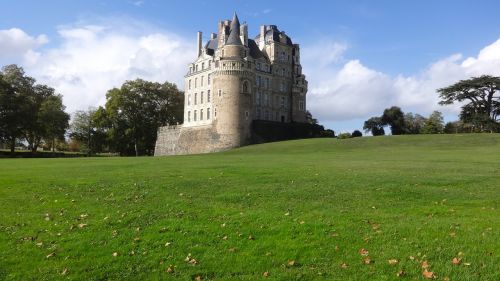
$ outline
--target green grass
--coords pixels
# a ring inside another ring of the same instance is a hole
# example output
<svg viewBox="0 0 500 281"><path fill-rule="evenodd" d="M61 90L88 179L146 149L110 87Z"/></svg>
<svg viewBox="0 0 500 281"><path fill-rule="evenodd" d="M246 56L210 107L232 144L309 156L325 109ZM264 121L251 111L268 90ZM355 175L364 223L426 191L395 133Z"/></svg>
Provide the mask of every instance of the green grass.
<svg viewBox="0 0 500 281"><path fill-rule="evenodd" d="M402 136L347 139L312 139L251 146L224 153L189 156L145 158L11 159L0 159L0 280L192 280L199 276L206 280L423 280L421 262L426 261L439 280L500 280L500 134L469 135ZM365 265L359 249L366 249L372 262ZM197 261L196 266L184 261L188 253ZM461 258L461 265L451 264L454 257ZM398 264L389 265L389 259L398 259ZM395 276L402 269L406 276ZM165 272L171 264L174 272Z"/></svg>

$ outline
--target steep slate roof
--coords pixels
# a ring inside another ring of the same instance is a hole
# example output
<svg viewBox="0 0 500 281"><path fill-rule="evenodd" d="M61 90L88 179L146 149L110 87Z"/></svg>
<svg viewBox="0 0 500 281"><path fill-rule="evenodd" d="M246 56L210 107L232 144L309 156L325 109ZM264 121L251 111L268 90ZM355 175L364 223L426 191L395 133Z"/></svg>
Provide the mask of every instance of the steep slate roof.
<svg viewBox="0 0 500 281"><path fill-rule="evenodd" d="M280 36L285 37L286 41L286 44L290 46L293 46L293 44L290 38L285 33L278 30L277 26L273 25L270 25L269 27L270 29L266 31L265 35L265 39L264 39L266 42L270 40L277 42L281 42L280 37ZM259 39L261 35L257 35L255 38L255 39Z"/></svg>
<svg viewBox="0 0 500 281"><path fill-rule="evenodd" d="M205 46L206 52L209 55L214 55L215 51L218 47L218 38L213 39L209 40Z"/></svg>
<svg viewBox="0 0 500 281"><path fill-rule="evenodd" d="M264 57L267 61L268 59L268 58L266 54L261 51L255 41L251 39L248 40L248 45L250 52L250 56L255 59L258 59Z"/></svg>
<svg viewBox="0 0 500 281"><path fill-rule="evenodd" d="M242 43L240 39L240 25L239 20L235 12L231 23L230 30L230 34L227 40L226 45L242 45Z"/></svg>

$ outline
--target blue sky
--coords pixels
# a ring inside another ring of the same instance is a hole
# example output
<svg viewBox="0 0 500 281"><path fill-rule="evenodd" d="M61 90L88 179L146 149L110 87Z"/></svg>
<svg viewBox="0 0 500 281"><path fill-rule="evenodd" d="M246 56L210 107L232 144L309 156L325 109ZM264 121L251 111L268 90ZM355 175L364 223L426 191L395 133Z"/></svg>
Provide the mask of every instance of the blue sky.
<svg viewBox="0 0 500 281"><path fill-rule="evenodd" d="M457 107L436 107L433 89L472 75L487 74L500 74L497 54L500 50L500 16L500 2L483 0L473 1L429 1L226 1L96 1L28 1L1 1L0 20L0 64L17 63L24 66L29 74L54 87L63 94L71 111L102 103L106 87L120 85L120 79L132 79L134 75L160 81L162 72L167 80L181 83L185 63L193 59L196 31L202 30L206 38L214 31L218 20L231 17L233 11L237 12L241 21L248 22L250 34L257 34L260 24L276 24L302 46L304 71L310 81L309 109L323 123L337 131L361 129L363 120L380 113L383 108L396 104L405 110L427 115L433 110L442 110L449 120L456 118ZM117 57L107 63L119 65L120 56L131 63L120 67L103 66L109 56L102 54L106 44L118 49L111 55ZM157 63L158 58L167 61L168 71L157 70L164 66ZM68 71L67 62L84 64ZM120 44L128 47L129 53L119 49ZM70 85L86 89L78 93ZM100 76L96 78L90 71L93 67ZM177 51L166 52L161 50L161 46ZM148 57L155 68L148 69ZM101 78L109 74L109 84ZM326 54L329 60L319 59ZM347 112L346 108L358 113ZM176 58L182 62L177 65Z"/></svg>

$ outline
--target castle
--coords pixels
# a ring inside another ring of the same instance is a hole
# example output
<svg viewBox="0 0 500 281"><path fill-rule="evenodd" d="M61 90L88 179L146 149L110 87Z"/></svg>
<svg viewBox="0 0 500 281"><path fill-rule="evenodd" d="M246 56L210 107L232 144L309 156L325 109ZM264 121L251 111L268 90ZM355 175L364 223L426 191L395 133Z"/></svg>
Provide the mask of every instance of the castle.
<svg viewBox="0 0 500 281"><path fill-rule="evenodd" d="M291 38L274 25L261 25L259 35L252 39L248 38L248 28L246 24L241 24L235 12L232 20L226 20L218 22L218 32L211 34L208 42L202 47L202 32L197 33L198 58L188 66L185 83L184 125L159 127L154 156L167 155L204 153L221 151L253 143L281 139L301 137L289 132L298 131L293 124L306 124L306 105L307 81L302 73L300 61L300 49L298 44L293 44Z"/></svg>

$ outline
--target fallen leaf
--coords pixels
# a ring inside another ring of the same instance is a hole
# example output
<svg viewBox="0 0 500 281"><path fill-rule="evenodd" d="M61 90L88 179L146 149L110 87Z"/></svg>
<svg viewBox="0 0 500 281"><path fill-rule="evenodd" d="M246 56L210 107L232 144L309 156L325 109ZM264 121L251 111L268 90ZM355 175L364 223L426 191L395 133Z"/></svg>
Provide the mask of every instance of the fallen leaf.
<svg viewBox="0 0 500 281"><path fill-rule="evenodd" d="M283 215L288 216L291 214L288 212Z"/></svg>
<svg viewBox="0 0 500 281"><path fill-rule="evenodd" d="M269 272L267 271L266 270L263 274L263 276L267 278L268 276L269 278Z"/></svg>
<svg viewBox="0 0 500 281"><path fill-rule="evenodd" d="M371 264L372 262L371 258L368 256L364 258L363 261L364 264Z"/></svg>
<svg viewBox="0 0 500 281"><path fill-rule="evenodd" d="M464 263L465 266L470 266L472 264L470 263Z"/></svg>
<svg viewBox="0 0 500 281"><path fill-rule="evenodd" d="M198 264L197 260L193 258L190 260L189 259L189 263L193 265L194 265Z"/></svg>
<svg viewBox="0 0 500 281"><path fill-rule="evenodd" d="M398 262L398 260L396 259L389 259L388 261L389 265L396 265Z"/></svg>
<svg viewBox="0 0 500 281"><path fill-rule="evenodd" d="M169 265L166 270L167 273L173 273L174 271L174 266L173 265Z"/></svg>
<svg viewBox="0 0 500 281"><path fill-rule="evenodd" d="M117 251L116 253L115 251L112 255L113 257L117 257L118 255Z"/></svg>
<svg viewBox="0 0 500 281"><path fill-rule="evenodd" d="M172 243L170 242L166 242L165 245L165 247L169 247Z"/></svg>
<svg viewBox="0 0 500 281"><path fill-rule="evenodd" d="M46 256L47 259L55 256L57 254L54 252L50 253Z"/></svg>
<svg viewBox="0 0 500 281"><path fill-rule="evenodd" d="M452 264L456 265L460 265L461 263L461 258L456 258L456 257L452 259Z"/></svg>
<svg viewBox="0 0 500 281"><path fill-rule="evenodd" d="M228 238L228 236L226 236L222 237L223 240L227 240Z"/></svg>
<svg viewBox="0 0 500 281"><path fill-rule="evenodd" d="M348 268L348 264L346 263L342 263L341 266L341 268L345 269Z"/></svg>
<svg viewBox="0 0 500 281"><path fill-rule="evenodd" d="M254 240L254 237L251 235L249 235L248 240Z"/></svg>
<svg viewBox="0 0 500 281"><path fill-rule="evenodd" d="M291 267L295 265L295 260L288 260L288 264L287 262L288 266L290 266Z"/></svg>
<svg viewBox="0 0 500 281"><path fill-rule="evenodd" d="M367 250L363 248L359 250L360 255L365 256L367 256L369 254L368 250Z"/></svg>
<svg viewBox="0 0 500 281"><path fill-rule="evenodd" d="M423 261L421 264L421 266L424 270L425 269L429 268L429 265L427 261Z"/></svg>
<svg viewBox="0 0 500 281"><path fill-rule="evenodd" d="M87 224L81 223L82 224L78 224L78 226L79 228L83 228L87 226Z"/></svg>
<svg viewBox="0 0 500 281"><path fill-rule="evenodd" d="M428 279L432 279L436 278L436 277L433 272L431 272L426 269L425 269L422 274L424 277L424 278Z"/></svg>
<svg viewBox="0 0 500 281"><path fill-rule="evenodd" d="M195 279L195 281L202 281L202 278L199 274Z"/></svg>
<svg viewBox="0 0 500 281"><path fill-rule="evenodd" d="M404 269L402 269L395 275L398 277L402 277L406 275L406 273Z"/></svg>
<svg viewBox="0 0 500 281"><path fill-rule="evenodd" d="M68 271L67 267L66 269L65 267L61 273L61 275L66 275Z"/></svg>

